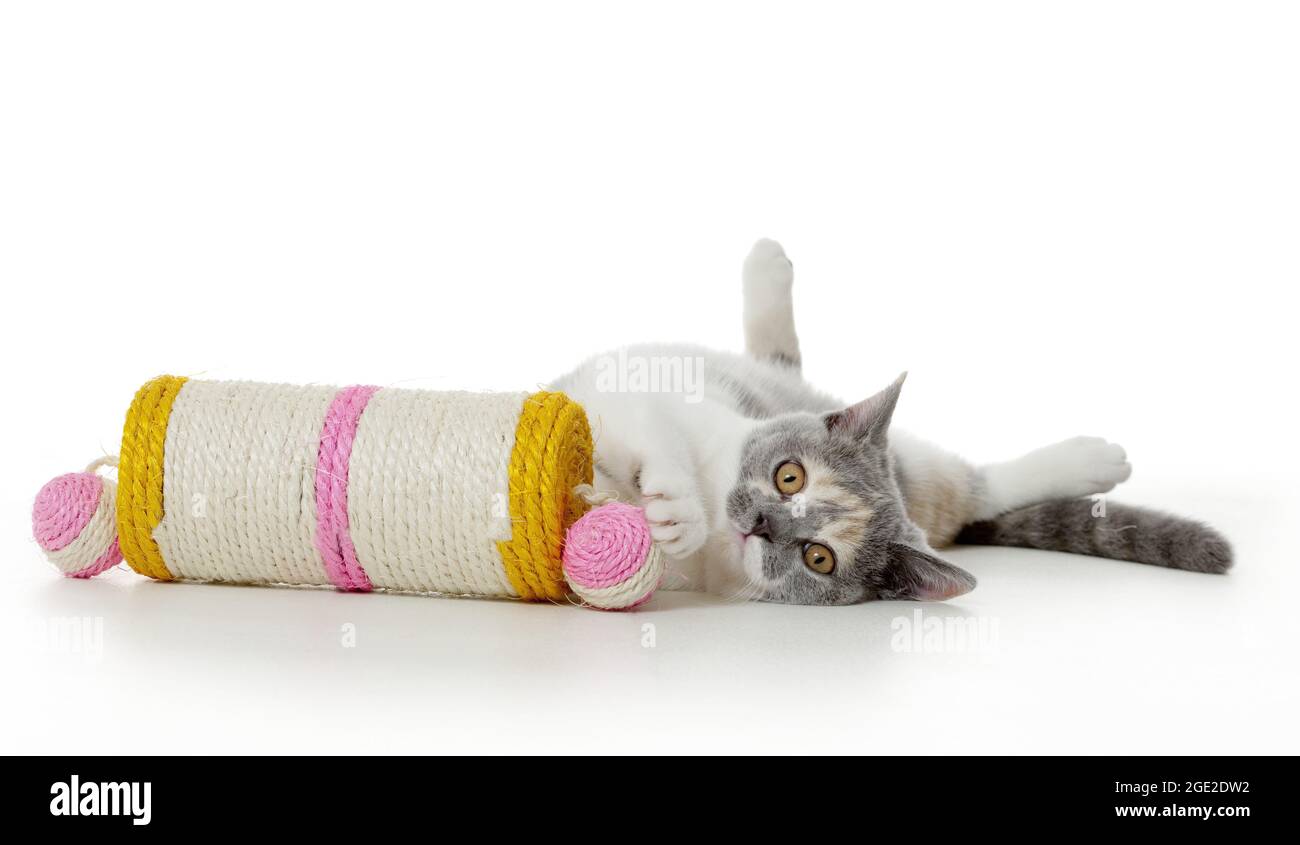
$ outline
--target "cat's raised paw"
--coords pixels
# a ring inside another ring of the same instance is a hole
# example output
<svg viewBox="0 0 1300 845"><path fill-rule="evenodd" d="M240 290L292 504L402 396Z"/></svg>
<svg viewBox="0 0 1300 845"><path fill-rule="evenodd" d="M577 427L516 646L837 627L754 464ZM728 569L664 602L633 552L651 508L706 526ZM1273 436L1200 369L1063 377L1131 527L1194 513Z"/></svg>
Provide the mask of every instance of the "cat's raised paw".
<svg viewBox="0 0 1300 845"><path fill-rule="evenodd" d="M752 248L744 263L743 276L747 296L760 296L768 289L774 294L788 293L793 281L793 267L780 244L776 241L764 238L757 241Z"/></svg>

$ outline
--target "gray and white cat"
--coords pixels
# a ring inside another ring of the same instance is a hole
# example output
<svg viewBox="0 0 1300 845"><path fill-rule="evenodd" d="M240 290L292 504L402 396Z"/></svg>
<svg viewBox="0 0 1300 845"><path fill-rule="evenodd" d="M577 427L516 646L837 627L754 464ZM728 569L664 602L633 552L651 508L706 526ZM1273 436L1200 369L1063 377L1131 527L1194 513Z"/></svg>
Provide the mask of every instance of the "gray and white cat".
<svg viewBox="0 0 1300 845"><path fill-rule="evenodd" d="M587 409L595 440L596 485L644 507L654 537L669 558L668 588L703 589L735 597L808 604L845 604L874 599L945 600L973 589L974 577L939 558L934 550L958 542L1051 549L1205 572L1224 572L1232 563L1231 547L1219 533L1199 523L1141 508L1108 503L1105 517L1094 516L1091 495L1107 492L1131 474L1123 448L1096 437L1079 437L1041 448L1012 461L980 466L889 427L904 377L864 401L849 406L811 387L802 377L792 303L793 267L776 241L759 240L743 267L745 351L744 356L687 346L643 345L592 358L553 384ZM693 374L699 381L692 396L645 380L646 372L659 364L676 379ZM639 379L615 370L637 367Z"/></svg>

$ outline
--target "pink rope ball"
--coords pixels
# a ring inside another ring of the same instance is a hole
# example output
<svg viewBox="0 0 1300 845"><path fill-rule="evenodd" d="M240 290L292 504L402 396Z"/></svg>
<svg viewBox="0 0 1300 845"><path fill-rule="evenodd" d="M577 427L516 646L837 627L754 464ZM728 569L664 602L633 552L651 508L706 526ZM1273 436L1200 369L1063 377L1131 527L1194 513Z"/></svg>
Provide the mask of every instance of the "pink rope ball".
<svg viewBox="0 0 1300 845"><path fill-rule="evenodd" d="M563 567L571 590L588 605L607 610L630 609L648 601L658 587L663 575L663 561L661 553L653 543L643 509L619 502L611 502L592 509L573 524L567 533L563 557Z"/></svg>
<svg viewBox="0 0 1300 845"><path fill-rule="evenodd" d="M68 577L88 578L98 574L122 561L116 530L116 484L92 472L62 474L49 482L38 493L33 506L32 517L33 536L49 561Z"/></svg>

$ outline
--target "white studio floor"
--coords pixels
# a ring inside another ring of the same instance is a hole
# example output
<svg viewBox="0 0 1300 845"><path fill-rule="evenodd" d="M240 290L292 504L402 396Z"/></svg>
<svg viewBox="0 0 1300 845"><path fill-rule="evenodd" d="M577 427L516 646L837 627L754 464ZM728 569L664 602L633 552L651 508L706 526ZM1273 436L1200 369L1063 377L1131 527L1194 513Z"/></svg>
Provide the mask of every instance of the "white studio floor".
<svg viewBox="0 0 1300 845"><path fill-rule="evenodd" d="M649 608L629 615L501 602L155 583L123 570L85 583L60 579L40 561L14 506L5 508L10 567L2 617L15 628L4 639L5 704L5 753L442 752L516 751L695 752L1296 753L1299 749L1294 544L1283 540L1284 512L1277 496L1217 487L1214 504L1190 491L1164 490L1160 502L1209 517L1238 543L1238 568L1225 578L1025 550L957 549L951 558L979 575L980 588L948 606L884 603L845 608L722 604L702 595L661 593ZM945 620L973 618L966 640L932 633Z"/></svg>

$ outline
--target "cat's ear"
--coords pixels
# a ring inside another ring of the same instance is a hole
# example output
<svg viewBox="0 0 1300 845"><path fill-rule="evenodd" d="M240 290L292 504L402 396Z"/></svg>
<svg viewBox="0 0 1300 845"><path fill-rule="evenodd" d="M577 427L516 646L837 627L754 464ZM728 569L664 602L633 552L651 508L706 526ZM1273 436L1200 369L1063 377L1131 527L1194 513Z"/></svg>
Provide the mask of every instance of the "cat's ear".
<svg viewBox="0 0 1300 845"><path fill-rule="evenodd" d="M967 593L976 586L976 580L971 574L932 555L904 544L894 543L889 546L889 561L883 573L883 582L878 594L881 599L902 599L922 601L943 601Z"/></svg>
<svg viewBox="0 0 1300 845"><path fill-rule="evenodd" d="M842 410L832 412L823 417L828 430L834 434L843 434L865 442L883 445L897 401L907 375L905 371L888 387L865 400Z"/></svg>

